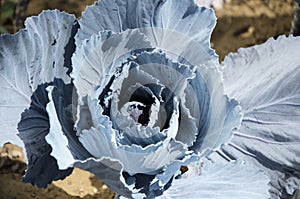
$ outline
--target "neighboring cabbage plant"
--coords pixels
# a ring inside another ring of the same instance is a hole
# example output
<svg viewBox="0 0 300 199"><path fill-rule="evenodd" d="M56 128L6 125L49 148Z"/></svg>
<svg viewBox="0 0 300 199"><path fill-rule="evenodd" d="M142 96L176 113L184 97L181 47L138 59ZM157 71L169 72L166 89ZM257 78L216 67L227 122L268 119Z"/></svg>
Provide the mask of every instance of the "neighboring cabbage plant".
<svg viewBox="0 0 300 199"><path fill-rule="evenodd" d="M88 7L79 20L72 15L57 11L46 11L25 21L26 28L13 35L0 36L0 141L18 143L17 133L26 148L28 167L23 181L43 188L54 180L62 179L71 174L73 168L77 167L92 172L120 196L130 198L240 198L283 198L299 189L300 165L300 55L300 38L281 36L276 40L271 39L262 45L240 50L228 56L221 65L218 61L218 57L210 47L210 39L216 20L213 10L198 6L191 0L102 0Z"/></svg>

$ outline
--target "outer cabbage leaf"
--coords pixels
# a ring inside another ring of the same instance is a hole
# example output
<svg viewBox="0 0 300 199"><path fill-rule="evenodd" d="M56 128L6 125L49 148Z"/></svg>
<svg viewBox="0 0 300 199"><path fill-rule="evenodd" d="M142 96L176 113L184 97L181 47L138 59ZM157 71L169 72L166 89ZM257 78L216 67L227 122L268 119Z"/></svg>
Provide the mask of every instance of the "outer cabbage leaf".
<svg viewBox="0 0 300 199"><path fill-rule="evenodd" d="M252 198L266 199L269 197L268 188L268 184L269 180L265 174L259 169L248 164L246 164L240 161L222 164L223 163L213 163L206 161L202 164L198 165L198 168L193 168L200 170L200 174L190 173L184 178L174 180L170 188L164 192L163 196L157 197L160 199L171 199L177 198L196 199L201 198L210 199L230 199L234 198L239 199L254 199Z"/></svg>
<svg viewBox="0 0 300 199"><path fill-rule="evenodd" d="M0 37L0 75L1 89L3 92L0 96L0 119L1 123L0 138L1 143L9 141L22 146L24 141L26 148L28 162L28 166L23 181L34 184L40 187L44 187L53 180L61 179L70 174L72 170L66 167L60 168L57 164L57 160L50 155L52 149L45 139L49 132L55 130L54 123L59 121L63 131L73 133L73 122L70 114L66 111L72 102L72 97L73 85L70 84L71 78L67 75L71 70L71 56L74 51L74 36L77 30L76 20L74 16L54 10L55 11L45 11L37 17L28 18L25 23L26 29L20 31L15 35L4 35ZM77 158L90 157L89 153L78 145L79 141L75 139L73 134L66 135L70 138L69 147L72 148ZM55 114L49 118L49 114L45 108L49 100L46 88L50 85L60 89L54 91L52 104L56 106ZM17 138L17 127L23 142L14 142L11 138Z"/></svg>
<svg viewBox="0 0 300 199"><path fill-rule="evenodd" d="M82 17L79 21L81 28L78 33L76 39L76 45L80 46L84 40L90 38L92 34L97 33L100 31L109 30L119 33L129 29L138 29L146 35L154 46L162 49L170 55L174 55L173 60L179 60L184 63L187 60L194 65L198 65L206 61L211 60L217 63L217 56L214 51L210 47L210 37L216 22L216 18L212 9L202 8L198 7L193 0L180 1L174 0L146 0L142 1L136 0L129 1L123 0L116 0L112 1L106 0L102 0L97 2L92 6L87 7L86 11L82 13ZM95 25L94 21L98 22Z"/></svg>
<svg viewBox="0 0 300 199"><path fill-rule="evenodd" d="M62 79L66 83L70 82L70 79L67 75L67 69L63 66L70 67L70 57L67 51L63 51L70 48L69 41L72 33L72 29L75 19L74 15L70 15L57 11L45 11L37 17L28 18L25 23L26 29L20 31L15 35L6 35L0 36L0 88L1 92L0 99L0 145L8 141L23 146L23 144L17 136L17 124L23 111L29 107L31 101L30 97L40 84L53 81L54 77Z"/></svg>
<svg viewBox="0 0 300 199"><path fill-rule="evenodd" d="M23 182L32 183L40 187L44 187L48 184L53 180L57 180L62 178L71 173L72 169L68 169L64 171L59 171L56 161L54 157L50 156L51 150L50 145L46 142L45 138L49 132L50 127L49 116L46 109L46 106L49 100L48 95L46 88L49 84L40 84L31 97L31 103L29 109L26 109L22 114L21 120L18 125L19 135L26 147L27 156L28 164L25 176L23 178ZM62 80L55 80L54 83L56 85L63 85ZM61 98L64 96L60 93L61 94L56 95L57 98ZM67 88L71 86L66 86Z"/></svg>
<svg viewBox="0 0 300 199"><path fill-rule="evenodd" d="M227 97L224 93L221 75L218 70L211 67L211 63L207 63L207 65L202 65L197 68L198 74L201 78L195 78L195 81L191 81L192 88L197 96L197 100L192 98L190 93L185 94L191 98L189 100L187 97L187 103L190 104L188 107L199 107L199 110L191 108L192 116L198 120L200 129L197 138L193 144L192 149L205 155L209 152L213 150L217 150L222 143L227 143L231 139L232 135L232 130L236 129L240 126L241 114L239 104L236 100L231 99ZM204 80L207 87L207 89L203 90L200 85L201 81L197 81L202 78ZM201 105L194 105L196 101Z"/></svg>
<svg viewBox="0 0 300 199"><path fill-rule="evenodd" d="M219 153L228 159L232 159L241 158L245 160L250 161L265 169L272 180L273 189L271 190L272 198L276 198L285 197L286 193L292 194L295 188L299 188L300 166L300 84L300 59L298 53L300 49L300 38L290 36L290 37L281 36L277 40L269 39L265 44L244 49L240 49L237 53L228 55L223 63L224 71L225 89L229 96L237 99L241 103L243 115L244 113L240 129L234 132L234 136L231 142L223 146Z"/></svg>

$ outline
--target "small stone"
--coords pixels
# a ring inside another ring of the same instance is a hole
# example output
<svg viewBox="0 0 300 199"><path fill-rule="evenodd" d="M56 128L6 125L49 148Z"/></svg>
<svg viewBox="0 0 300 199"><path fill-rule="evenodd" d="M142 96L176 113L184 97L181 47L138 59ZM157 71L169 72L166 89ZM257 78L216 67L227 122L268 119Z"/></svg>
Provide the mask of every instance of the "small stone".
<svg viewBox="0 0 300 199"><path fill-rule="evenodd" d="M98 191L96 188L93 188L93 191L95 194L99 192Z"/></svg>
<svg viewBox="0 0 300 199"><path fill-rule="evenodd" d="M109 188L105 185L102 185L101 188L103 190L105 190Z"/></svg>

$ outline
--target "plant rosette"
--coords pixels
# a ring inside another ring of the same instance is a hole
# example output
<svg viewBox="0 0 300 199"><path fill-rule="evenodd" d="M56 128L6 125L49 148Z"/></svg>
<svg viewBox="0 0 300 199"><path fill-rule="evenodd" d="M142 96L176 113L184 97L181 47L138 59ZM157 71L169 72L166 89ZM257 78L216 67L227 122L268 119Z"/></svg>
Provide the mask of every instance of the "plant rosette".
<svg viewBox="0 0 300 199"><path fill-rule="evenodd" d="M42 12L39 16L28 18L25 23L26 28L13 35L1 35L0 40L0 142L11 142L23 145L26 150L28 165L23 181L43 188L54 180L62 179L69 175L74 167L90 171L98 177L110 188L120 196L130 198L250 198L282 198L299 188L300 118L300 74L299 37L281 36L276 40L270 39L262 45L241 49L237 53L229 54L220 65L215 50L210 48L210 36L217 20L212 9L197 6L192 0L118 0L114 1L102 0L86 8L80 19L66 13L55 10Z"/></svg>

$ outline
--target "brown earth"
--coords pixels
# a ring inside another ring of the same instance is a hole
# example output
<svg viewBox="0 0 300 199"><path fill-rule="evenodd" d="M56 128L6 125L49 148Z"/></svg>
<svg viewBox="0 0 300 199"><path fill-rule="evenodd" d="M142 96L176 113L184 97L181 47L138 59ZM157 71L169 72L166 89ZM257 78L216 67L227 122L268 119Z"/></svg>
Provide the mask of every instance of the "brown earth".
<svg viewBox="0 0 300 199"><path fill-rule="evenodd" d="M228 52L234 52L241 47L246 47L262 43L270 37L276 37L282 34L289 34L295 6L292 0L231 0L230 3L225 4L223 9L216 12L218 18L218 22L212 37L212 45L219 55L221 61ZM93 175L87 172L77 169L75 169L71 176L62 181L58 181L54 182L45 189L40 189L28 184L24 184L20 182L25 166L20 152L20 148L10 145L6 145L1 149L0 158L0 199L26 199L33 198L37 199L54 198L64 199L75 198L100 198L104 199L113 198L114 194L100 181ZM79 17L82 10L88 5L92 4L94 0L42 0L32 0L29 5L27 15L35 15L48 8L52 9L57 8L73 14Z"/></svg>
<svg viewBox="0 0 300 199"><path fill-rule="evenodd" d="M295 5L293 0L231 0L231 4L225 4L223 9L216 12L217 18L217 24L212 36L212 41L213 47L219 55L221 61L229 52L234 52L241 47L247 47L265 42L269 38L278 36L284 34L288 35L291 29Z"/></svg>

